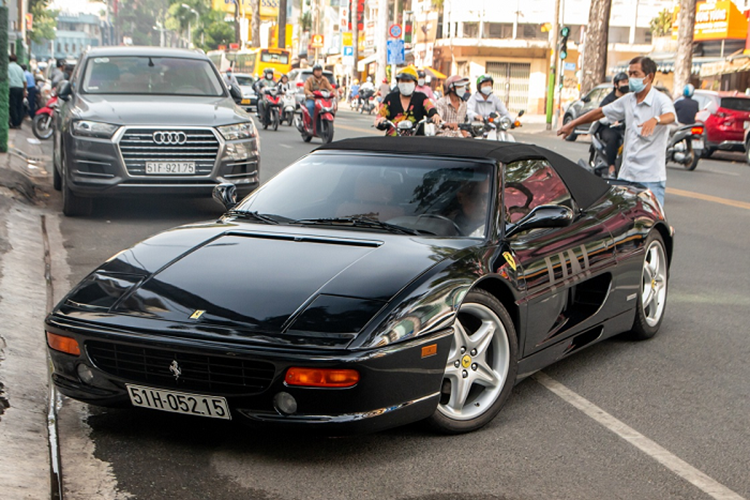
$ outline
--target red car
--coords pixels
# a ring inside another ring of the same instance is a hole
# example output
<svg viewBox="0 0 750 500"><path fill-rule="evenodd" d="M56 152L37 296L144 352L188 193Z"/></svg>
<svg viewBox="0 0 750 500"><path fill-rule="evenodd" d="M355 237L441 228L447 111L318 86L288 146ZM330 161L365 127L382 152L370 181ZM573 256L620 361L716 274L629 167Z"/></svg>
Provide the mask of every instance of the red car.
<svg viewBox="0 0 750 500"><path fill-rule="evenodd" d="M747 151L745 138L746 132L750 126L750 96L736 91L718 91L696 90L693 97L698 101L700 110L696 115L696 120L704 123L706 127L707 142L704 156L710 156L715 150L740 151Z"/></svg>

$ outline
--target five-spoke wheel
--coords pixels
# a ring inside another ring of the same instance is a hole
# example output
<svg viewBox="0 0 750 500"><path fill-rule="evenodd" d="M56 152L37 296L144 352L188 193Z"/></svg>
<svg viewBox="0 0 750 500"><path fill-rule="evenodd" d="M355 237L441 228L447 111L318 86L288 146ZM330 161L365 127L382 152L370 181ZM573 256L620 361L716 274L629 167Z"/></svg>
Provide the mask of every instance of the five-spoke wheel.
<svg viewBox="0 0 750 500"><path fill-rule="evenodd" d="M636 315L631 333L634 338L641 340L653 337L658 330L664 316L668 289L668 263L663 240L656 230L646 240L646 250L643 261L641 281L638 296L638 303L636 309Z"/></svg>

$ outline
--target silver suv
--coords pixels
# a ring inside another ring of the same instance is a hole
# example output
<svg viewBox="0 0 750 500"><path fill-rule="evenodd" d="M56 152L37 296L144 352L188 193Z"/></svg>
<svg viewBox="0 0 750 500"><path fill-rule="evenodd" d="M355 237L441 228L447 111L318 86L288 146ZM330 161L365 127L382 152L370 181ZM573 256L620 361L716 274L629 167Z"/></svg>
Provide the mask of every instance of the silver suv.
<svg viewBox="0 0 750 500"><path fill-rule="evenodd" d="M235 104L243 99L239 88L227 89L213 63L202 53L187 50L143 47L104 47L92 49L82 56L69 82L61 84L59 94L61 105L55 112L53 187L62 191L64 215L88 215L92 209L92 199L96 197L142 193L168 193L210 196L214 186L223 182L234 182L241 196L258 187L260 158L257 132L249 115Z"/></svg>

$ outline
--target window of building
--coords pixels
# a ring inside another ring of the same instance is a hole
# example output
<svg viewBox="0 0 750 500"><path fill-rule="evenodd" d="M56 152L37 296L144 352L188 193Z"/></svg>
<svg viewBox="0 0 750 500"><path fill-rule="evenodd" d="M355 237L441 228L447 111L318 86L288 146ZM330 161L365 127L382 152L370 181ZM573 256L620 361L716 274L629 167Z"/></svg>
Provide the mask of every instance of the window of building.
<svg viewBox="0 0 750 500"><path fill-rule="evenodd" d="M485 37L496 39L508 39L512 38L513 30L513 23L485 23Z"/></svg>
<svg viewBox="0 0 750 500"><path fill-rule="evenodd" d="M76 43L72 44L72 53L74 53L75 55L76 51L76 44L74 44Z"/></svg>
<svg viewBox="0 0 750 500"><path fill-rule="evenodd" d="M463 38L479 38L479 23L475 22L466 23L466 21L463 25Z"/></svg>
<svg viewBox="0 0 750 500"><path fill-rule="evenodd" d="M548 33L542 31L542 24L521 24L518 31L519 38L527 40L548 40Z"/></svg>
<svg viewBox="0 0 750 500"><path fill-rule="evenodd" d="M539 205L561 205L572 207L573 203L572 198L567 188L559 176L547 161L537 159L512 162L506 165L504 169L505 183L503 199L504 207L504 216L507 223L515 223Z"/></svg>

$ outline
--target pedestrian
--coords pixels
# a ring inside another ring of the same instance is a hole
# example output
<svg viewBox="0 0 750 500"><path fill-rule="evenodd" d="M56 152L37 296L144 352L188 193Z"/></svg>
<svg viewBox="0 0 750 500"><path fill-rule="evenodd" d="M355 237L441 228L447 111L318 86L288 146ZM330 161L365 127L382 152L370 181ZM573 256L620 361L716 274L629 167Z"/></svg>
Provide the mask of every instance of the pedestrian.
<svg viewBox="0 0 750 500"><path fill-rule="evenodd" d="M231 66L226 69L224 80L228 88L230 88L235 85L239 85L237 80L233 73L232 67Z"/></svg>
<svg viewBox="0 0 750 500"><path fill-rule="evenodd" d="M599 135L604 142L605 146L610 177L615 177L616 173L615 165L620 146L622 145L623 137L621 130L606 126L601 129ZM629 92L629 84L628 75L623 72L618 72L613 79L613 90L600 102L600 107L604 107L608 104L618 99Z"/></svg>
<svg viewBox="0 0 750 500"><path fill-rule="evenodd" d="M27 97L29 109L29 116L32 120L36 111L36 105L37 91L35 78L32 72L28 71L27 66L25 65L21 65L26 79L26 83Z"/></svg>
<svg viewBox="0 0 750 500"><path fill-rule="evenodd" d="M623 159L618 178L642 184L651 190L663 206L666 183L666 149L669 131L667 126L675 121L676 113L671 99L653 87L656 70L656 63L651 58L639 56L630 61L628 71L630 92L604 107L597 108L570 122L558 131L558 135L568 137L578 126L598 120L604 117L613 122L624 120L626 126L623 153Z"/></svg>
<svg viewBox="0 0 750 500"><path fill-rule="evenodd" d="M9 102L10 128L20 128L23 118L23 101L27 84L23 69L17 63L17 59L16 55L10 55L8 69L9 93Z"/></svg>
<svg viewBox="0 0 750 500"><path fill-rule="evenodd" d="M52 89L56 89L58 84L66 79L66 75L63 69L65 65L65 61L61 59L57 59L55 63L55 67L52 72L50 76L50 81Z"/></svg>

